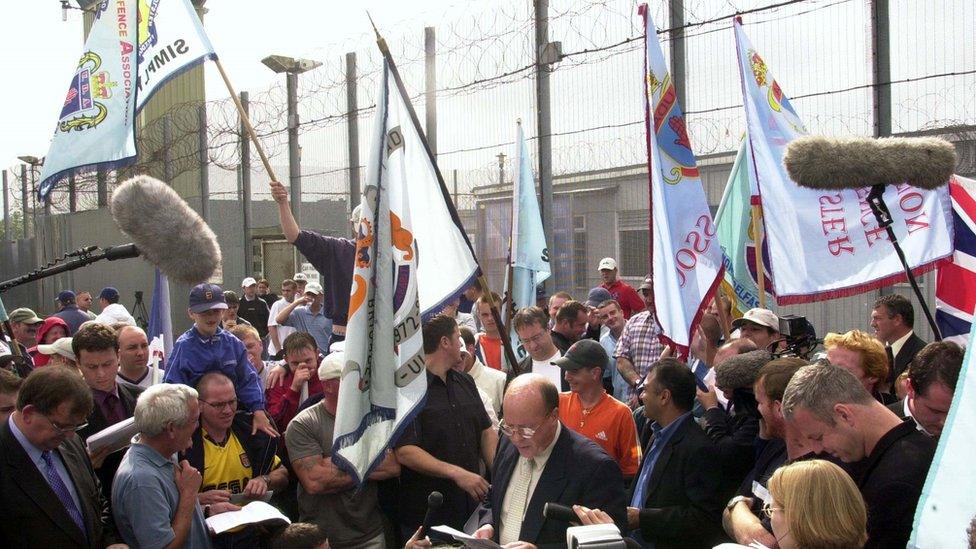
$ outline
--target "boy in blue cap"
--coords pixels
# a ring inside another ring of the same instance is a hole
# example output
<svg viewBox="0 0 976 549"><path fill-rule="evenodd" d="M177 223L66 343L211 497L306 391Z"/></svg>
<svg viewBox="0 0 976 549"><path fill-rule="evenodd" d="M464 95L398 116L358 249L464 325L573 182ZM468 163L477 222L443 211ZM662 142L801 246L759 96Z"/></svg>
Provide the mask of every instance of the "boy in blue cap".
<svg viewBox="0 0 976 549"><path fill-rule="evenodd" d="M259 376L249 362L245 347L235 336L220 328L221 311L227 307L223 291L218 285L204 283L196 286L190 292L188 314L195 324L177 339L167 362L164 382L194 386L201 377L208 372L219 371L228 376L234 383L237 395L246 410L253 412L252 434L260 430L271 436L279 436L265 410L264 390Z"/></svg>

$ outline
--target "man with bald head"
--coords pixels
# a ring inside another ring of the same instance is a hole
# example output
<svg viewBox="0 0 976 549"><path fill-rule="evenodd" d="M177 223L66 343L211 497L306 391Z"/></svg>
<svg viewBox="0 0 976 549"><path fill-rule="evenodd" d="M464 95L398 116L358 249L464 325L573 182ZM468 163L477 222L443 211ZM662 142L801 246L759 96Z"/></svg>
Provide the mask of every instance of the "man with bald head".
<svg viewBox="0 0 976 549"><path fill-rule="evenodd" d="M118 346L119 370L117 375L118 381L144 389L149 387L153 382L148 365L150 356L148 339L146 333L140 328L136 326L124 326L118 332Z"/></svg>
<svg viewBox="0 0 976 549"><path fill-rule="evenodd" d="M592 441L562 425L559 419L559 394L554 384L545 376L538 374L524 374L511 381L504 398L505 419L499 425L503 435L493 467L493 483L489 497L493 514L492 523L483 525L476 533L476 537L493 539L502 545L518 541L533 544L540 548L565 547L567 523L542 517L545 503L552 502L568 506L581 505L606 511L620 527L626 523L623 478L618 464Z"/></svg>

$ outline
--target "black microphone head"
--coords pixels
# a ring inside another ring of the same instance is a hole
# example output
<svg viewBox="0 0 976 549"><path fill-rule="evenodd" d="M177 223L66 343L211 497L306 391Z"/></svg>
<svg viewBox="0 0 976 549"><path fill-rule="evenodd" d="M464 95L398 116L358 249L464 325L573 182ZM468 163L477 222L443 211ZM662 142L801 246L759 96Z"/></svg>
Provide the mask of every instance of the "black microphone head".
<svg viewBox="0 0 976 549"><path fill-rule="evenodd" d="M139 175L120 184L113 193L110 207L111 213L117 225L131 239L145 258L172 279L190 284L196 284L208 280L220 265L221 253L215 234L196 212L168 185L149 176Z"/></svg>
<svg viewBox="0 0 976 549"><path fill-rule="evenodd" d="M830 138L822 136L806 136L793 141L788 145L783 158L783 162L791 179L800 186L813 189L830 190L856 189L876 185L898 185L904 183L924 189L934 189L947 184L955 169L956 163L955 147L948 141L938 138Z"/></svg>
<svg viewBox="0 0 976 549"><path fill-rule="evenodd" d="M427 502L429 509L438 509L443 503L443 494L437 491L434 491L429 494Z"/></svg>

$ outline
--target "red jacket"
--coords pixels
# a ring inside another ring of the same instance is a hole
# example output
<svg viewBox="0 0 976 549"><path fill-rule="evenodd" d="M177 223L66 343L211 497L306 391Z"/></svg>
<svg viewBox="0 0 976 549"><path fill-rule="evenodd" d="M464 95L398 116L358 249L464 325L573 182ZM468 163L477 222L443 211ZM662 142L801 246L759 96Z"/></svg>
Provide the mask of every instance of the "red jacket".
<svg viewBox="0 0 976 549"><path fill-rule="evenodd" d="M294 373L289 373L285 378L283 384L267 389L266 396L267 413L273 418L278 429L283 431L296 414L300 404L300 393L292 390L291 385L294 378ZM308 381L308 398L322 394L323 389L316 370Z"/></svg>

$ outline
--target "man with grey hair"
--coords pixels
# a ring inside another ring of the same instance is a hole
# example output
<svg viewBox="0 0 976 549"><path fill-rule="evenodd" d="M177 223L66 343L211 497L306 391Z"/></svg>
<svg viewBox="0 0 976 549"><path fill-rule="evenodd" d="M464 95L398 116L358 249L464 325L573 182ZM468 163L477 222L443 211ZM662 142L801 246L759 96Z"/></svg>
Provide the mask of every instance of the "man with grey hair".
<svg viewBox="0 0 976 549"><path fill-rule="evenodd" d="M933 440L917 430L912 422L904 422L867 392L852 373L840 367L819 363L801 369L793 376L785 391L782 406L784 418L795 430L809 451L816 452L825 451L847 463L857 463L852 467L857 473L854 478L864 498L868 513L867 532L869 538L866 547L905 547L911 533L914 514L935 448Z"/></svg>
<svg viewBox="0 0 976 549"><path fill-rule="evenodd" d="M120 534L130 547L210 548L211 544L205 520L205 513L196 500L202 479L201 474L185 460L178 464L174 461L174 455L189 448L200 416L200 405L197 391L184 385L172 384L159 384L150 387L139 396L134 413L135 424L140 434L138 441L130 447L118 469L112 491L113 512ZM239 509L228 503L210 505L212 513Z"/></svg>

